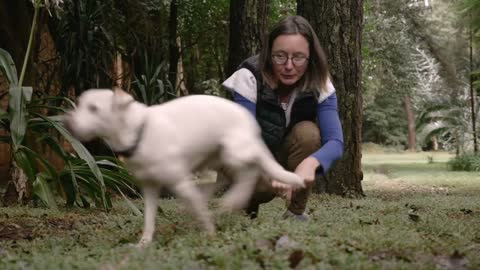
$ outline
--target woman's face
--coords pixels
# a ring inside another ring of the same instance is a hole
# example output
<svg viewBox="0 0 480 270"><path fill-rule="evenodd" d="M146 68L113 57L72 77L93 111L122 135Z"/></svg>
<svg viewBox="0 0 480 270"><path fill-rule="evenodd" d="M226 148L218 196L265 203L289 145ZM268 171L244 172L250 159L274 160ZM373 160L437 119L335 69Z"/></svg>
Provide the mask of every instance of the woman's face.
<svg viewBox="0 0 480 270"><path fill-rule="evenodd" d="M292 86L300 80L304 74L308 66L309 50L309 45L305 37L300 34L290 34L286 35L280 35L273 41L272 50L272 62L274 75L279 82L285 86Z"/></svg>

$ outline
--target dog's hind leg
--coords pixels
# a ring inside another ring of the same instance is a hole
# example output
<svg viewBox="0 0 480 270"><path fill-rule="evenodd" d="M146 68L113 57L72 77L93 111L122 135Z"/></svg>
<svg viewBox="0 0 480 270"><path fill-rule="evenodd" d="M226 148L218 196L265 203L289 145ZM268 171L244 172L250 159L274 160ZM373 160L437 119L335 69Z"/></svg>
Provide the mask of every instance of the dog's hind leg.
<svg viewBox="0 0 480 270"><path fill-rule="evenodd" d="M202 224L206 232L212 236L215 232L215 227L213 223L211 214L207 207L207 203L203 195L197 188L193 182L189 179L180 182L173 187L173 191L177 194L177 196L187 203L192 212L196 215L198 219Z"/></svg>
<svg viewBox="0 0 480 270"><path fill-rule="evenodd" d="M148 245L152 241L155 228L155 220L157 208L158 198L158 191L157 187L153 185L148 187L148 185L143 188L144 202L144 225L143 234L138 244L139 247L144 247Z"/></svg>
<svg viewBox="0 0 480 270"><path fill-rule="evenodd" d="M224 196L222 200L221 207L223 212L229 212L241 209L246 206L251 196L254 191L257 181L259 177L259 172L256 166L245 166L240 169L236 169L233 176L234 182L232 186Z"/></svg>

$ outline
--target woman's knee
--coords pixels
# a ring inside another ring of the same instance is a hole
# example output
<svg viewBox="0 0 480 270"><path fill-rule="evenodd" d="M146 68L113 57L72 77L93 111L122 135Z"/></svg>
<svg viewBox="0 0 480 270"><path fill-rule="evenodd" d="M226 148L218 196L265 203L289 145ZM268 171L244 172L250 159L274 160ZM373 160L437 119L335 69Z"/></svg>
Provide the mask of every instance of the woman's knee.
<svg viewBox="0 0 480 270"><path fill-rule="evenodd" d="M316 123L309 121L303 121L294 125L290 133L292 143L293 143L298 147L305 149L310 149L314 151L320 147L321 143L320 131Z"/></svg>

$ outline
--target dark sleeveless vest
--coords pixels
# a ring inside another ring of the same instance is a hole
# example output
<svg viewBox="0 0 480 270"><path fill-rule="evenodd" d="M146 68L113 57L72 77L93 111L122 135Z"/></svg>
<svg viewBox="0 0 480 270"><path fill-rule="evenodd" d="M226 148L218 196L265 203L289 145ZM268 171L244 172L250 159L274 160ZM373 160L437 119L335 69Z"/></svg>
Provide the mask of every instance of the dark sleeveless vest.
<svg viewBox="0 0 480 270"><path fill-rule="evenodd" d="M285 136L295 124L301 121L316 121L316 109L318 98L318 93L309 91L298 93L293 103L290 118L290 123L286 127L286 119L285 112L281 106L276 92L263 84L263 80L258 67L258 55L249 58L240 65L238 69L245 68L252 72L256 79L257 83L257 91L256 118L262 130L262 137L265 142L272 153L277 153Z"/></svg>

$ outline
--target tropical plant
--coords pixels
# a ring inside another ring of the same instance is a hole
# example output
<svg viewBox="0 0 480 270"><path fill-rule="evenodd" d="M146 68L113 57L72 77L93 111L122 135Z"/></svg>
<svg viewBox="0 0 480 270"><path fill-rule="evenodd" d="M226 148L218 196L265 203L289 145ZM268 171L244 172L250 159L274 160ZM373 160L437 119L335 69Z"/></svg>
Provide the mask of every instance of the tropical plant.
<svg viewBox="0 0 480 270"><path fill-rule="evenodd" d="M220 80L225 79L225 64L228 58L228 41L228 34L229 10L229 0L208 0L204 1L190 0L178 1L178 35L181 41L180 53L185 67L186 87L190 93L202 93L200 89L195 88L197 82L214 78Z"/></svg>
<svg viewBox="0 0 480 270"><path fill-rule="evenodd" d="M404 2L386 1L379 5L373 1L365 1L365 26L363 32L363 45L362 49L364 73L362 79L365 91L364 98L364 112L363 140L382 144L395 145L407 145L407 112L404 108L405 99L412 96L415 81L413 77L412 52L413 42L409 33L412 29L412 25L405 19L404 13L407 6Z"/></svg>
<svg viewBox="0 0 480 270"><path fill-rule="evenodd" d="M71 95L70 89L74 88L74 94L78 96L81 92L87 89L105 87L111 85L110 71L113 61L115 49L114 44L113 35L105 23L105 18L106 14L111 14L110 3L107 1L86 0L84 1L73 1L69 2L64 5L64 16L61 16L53 33L56 48L61 55L60 68L60 78L63 88L61 92L65 96Z"/></svg>
<svg viewBox="0 0 480 270"><path fill-rule="evenodd" d="M146 49L141 50L142 61L138 61L138 67L135 71L134 80L132 84L133 94L137 100L147 105L151 105L158 104L176 97L173 87L168 79L168 63L150 55Z"/></svg>
<svg viewBox="0 0 480 270"><path fill-rule="evenodd" d="M446 150L455 150L457 155L465 153L473 149L471 130L470 113L469 108L465 106L466 98L453 102L438 102L438 104L427 107L419 114L416 123L416 129L419 131L418 136L419 142L425 145L429 143L433 137L440 138L441 142ZM477 107L476 114L478 120L479 112Z"/></svg>
<svg viewBox="0 0 480 270"><path fill-rule="evenodd" d="M473 33L477 41L480 41L480 1L478 0L464 0L460 2L461 13L466 16L466 17L469 21L471 25Z"/></svg>
<svg viewBox="0 0 480 270"><path fill-rule="evenodd" d="M32 197L39 198L46 205L50 207L57 207L53 192L56 186L69 205L77 204L83 206L89 206L91 202L107 210L112 206L107 187L116 189L120 188L134 191L132 177L117 163L107 159L95 160L83 145L77 140L63 127L60 116L50 116L43 113L47 111L63 114L69 108L55 106L56 101L60 100L64 103L74 107L73 102L63 97L49 97L32 99L33 88L22 85L33 40L39 9L45 4L38 0L34 0L34 16L27 50L20 77L17 76L17 70L11 56L6 50L0 49L0 70L5 76L9 84L9 103L8 112L0 110L0 126L7 131L7 135L0 137L0 142L9 143L11 147L12 159L12 182L18 195L18 200L29 201ZM35 147L43 144L51 148L65 163L65 167L58 172L54 166ZM75 151L75 155L64 151L63 142L57 138L55 131L62 135L71 145ZM47 7L63 1L46 1Z"/></svg>
<svg viewBox="0 0 480 270"><path fill-rule="evenodd" d="M451 170L456 171L475 171L480 172L480 155L470 154L463 154L465 155L461 155L454 158L448 162L448 166Z"/></svg>
<svg viewBox="0 0 480 270"><path fill-rule="evenodd" d="M63 114L74 105L72 101L63 97L49 97L32 99L32 87L21 87L17 86L16 70L13 62L8 52L0 49L1 68L10 82L10 104L8 113L0 110L0 121L1 127L8 131L8 135L0 137L0 141L11 145L16 174L21 180L23 185L32 187L32 195L42 200L44 204L50 207L57 207L53 194L53 190L58 190L64 197L68 206L76 202L80 206L89 206L91 202L106 209L112 208L107 188L115 189L119 187L125 190L135 191L133 178L113 159L92 157L88 150L63 127L60 116L46 116L41 112L47 110ZM54 153L64 161L65 167L59 171L40 152L35 149L37 145L45 145L52 149ZM64 150L63 143L55 134L59 134L69 142L75 151L75 155ZM71 106L66 108L53 105L58 100L62 100ZM26 201L30 199L26 191L22 195Z"/></svg>

